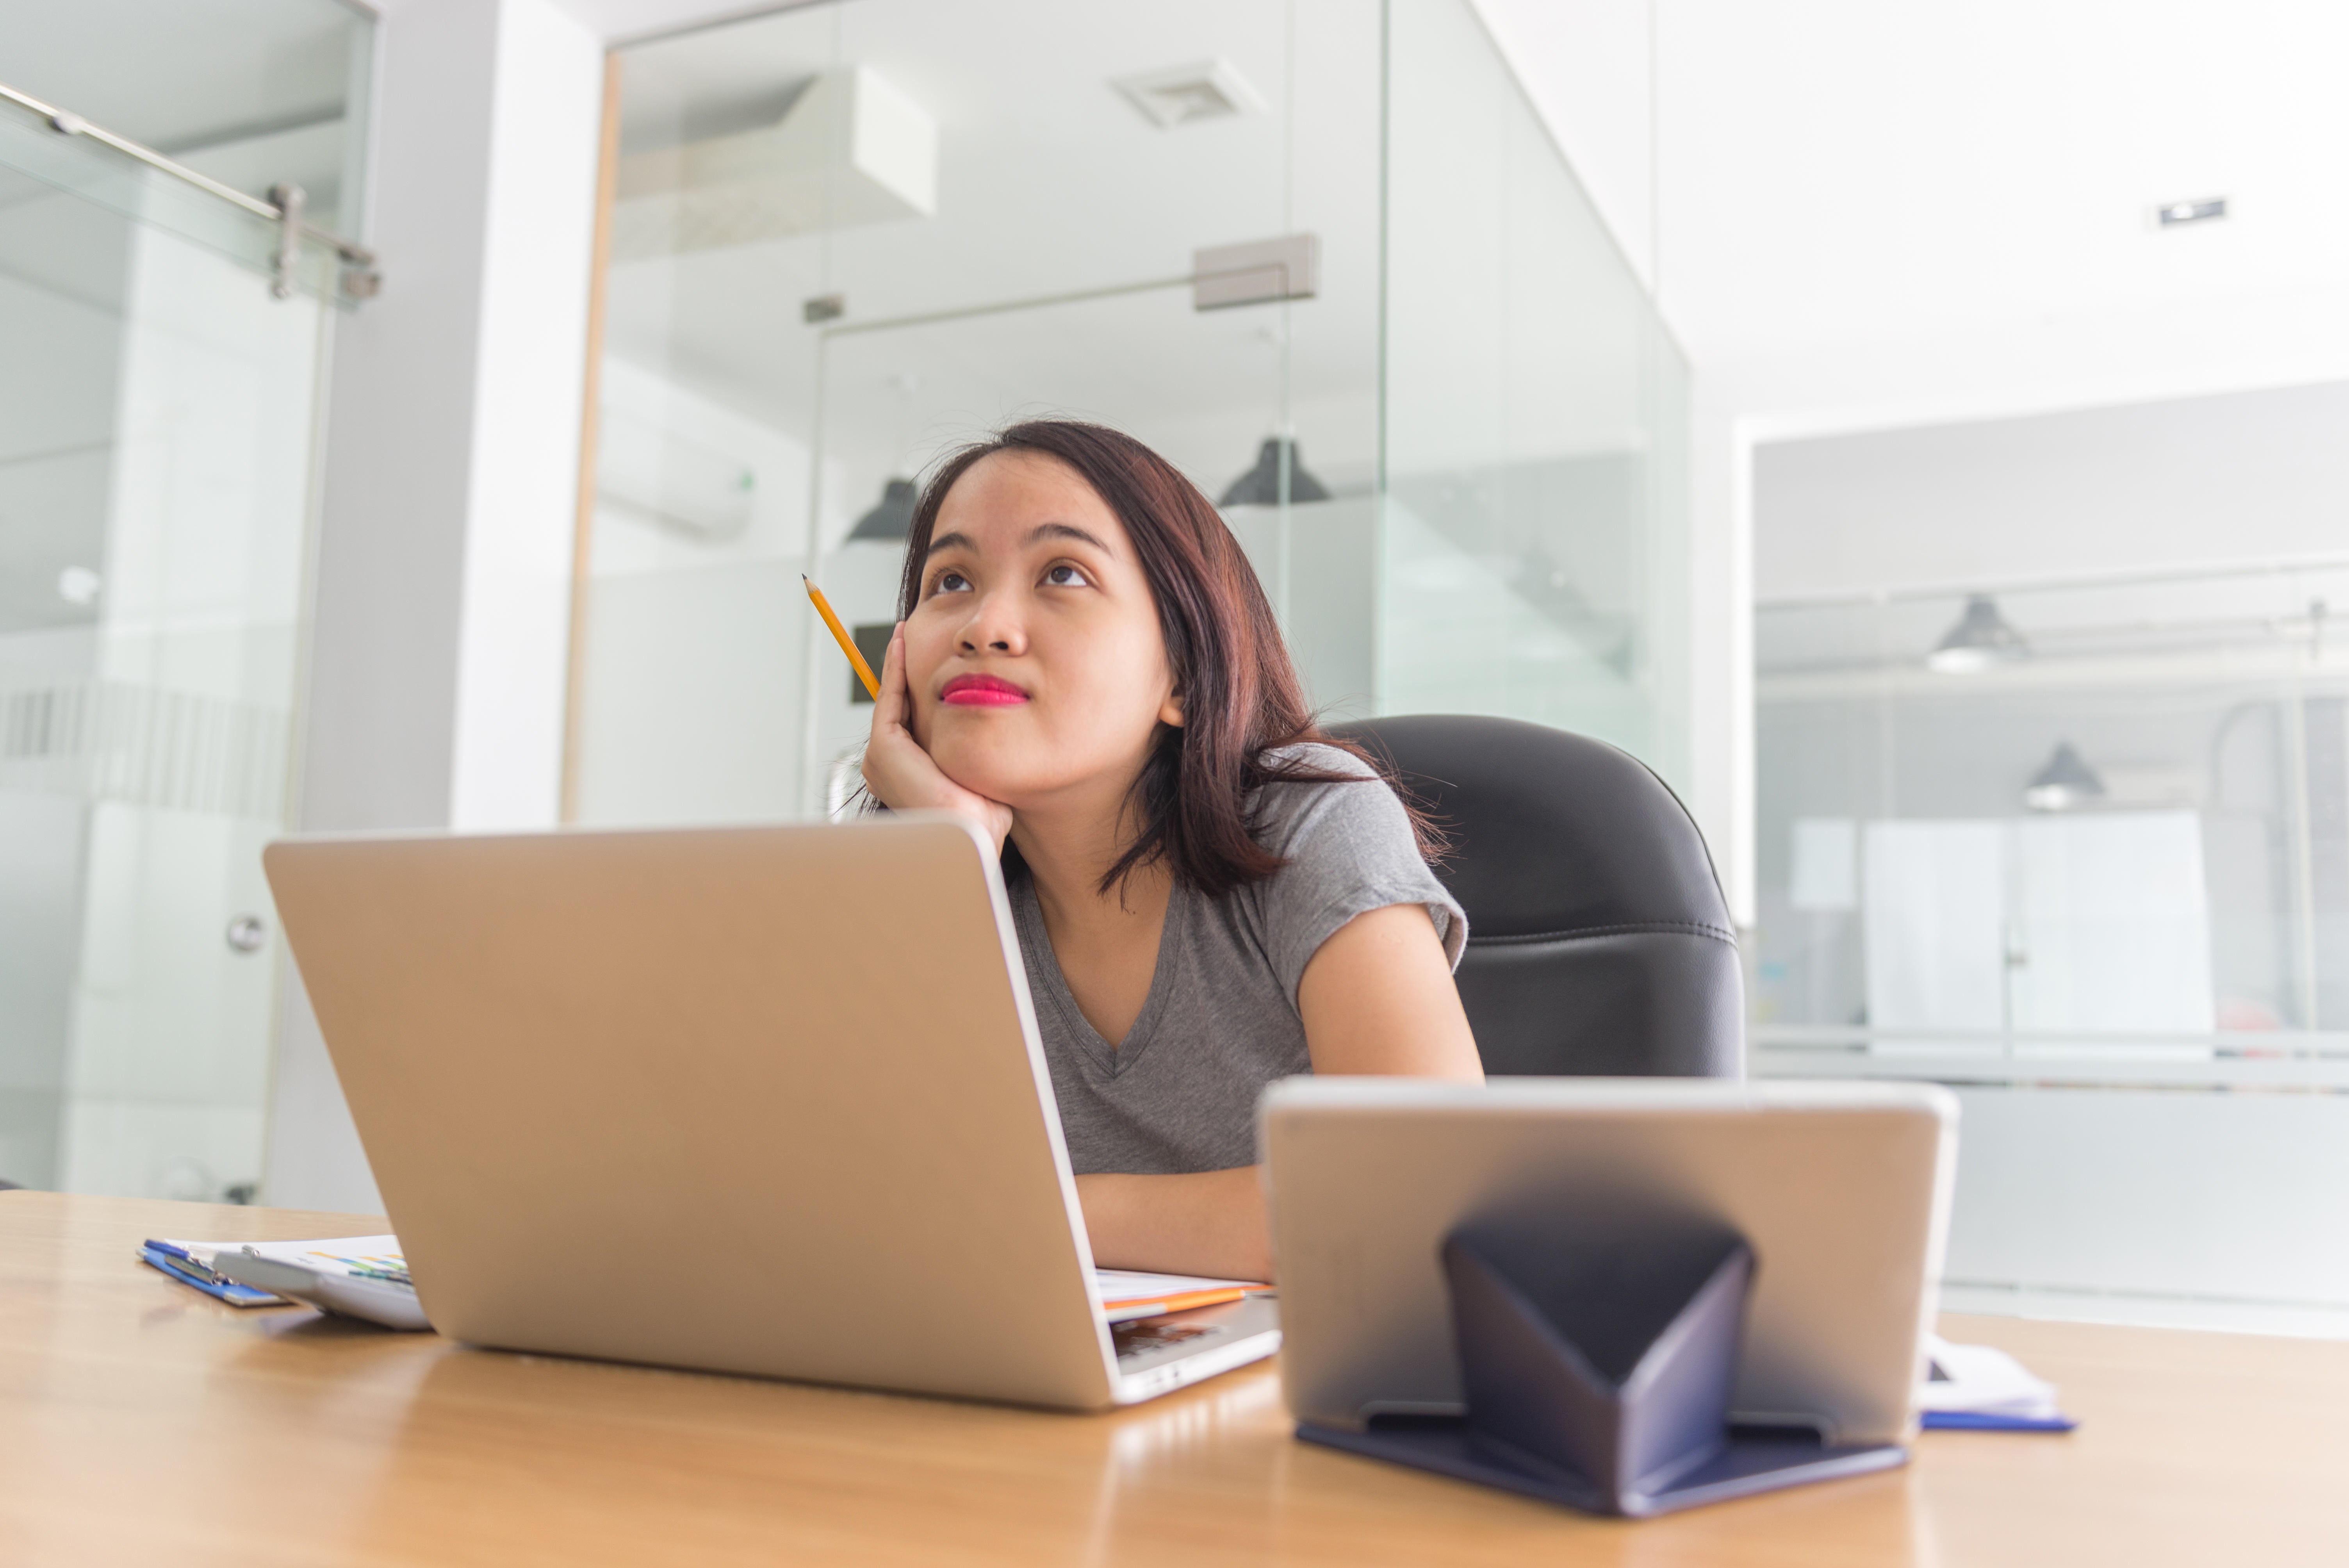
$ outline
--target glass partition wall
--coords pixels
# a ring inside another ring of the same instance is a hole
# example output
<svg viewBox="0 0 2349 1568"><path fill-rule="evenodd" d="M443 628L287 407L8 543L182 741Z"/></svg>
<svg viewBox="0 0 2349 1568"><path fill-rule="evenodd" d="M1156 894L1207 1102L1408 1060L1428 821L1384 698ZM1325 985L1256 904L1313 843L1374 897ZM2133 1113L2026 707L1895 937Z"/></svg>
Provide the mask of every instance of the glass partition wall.
<svg viewBox="0 0 2349 1568"><path fill-rule="evenodd" d="M1383 492L1376 698L1380 710L1495 713L1589 734L1630 751L1678 785L1687 765L1687 365L1647 295L1470 6L1441 0L1392 0L1389 7Z"/></svg>
<svg viewBox="0 0 2349 1568"><path fill-rule="evenodd" d="M944 0L807 5L624 50L593 527L574 627L581 660L569 796L582 822L779 820L824 812L870 713L800 591L807 571L864 641L886 640L914 482L944 453L1024 414L1071 414L1123 428L1164 453L1219 503L1258 569L1317 705L1333 717L1427 709L1514 714L1605 736L1677 777L1684 752L1674 613L1685 592L1680 357L1464 0L1232 0L1172 9L1129 0L1032 0L981 12Z"/></svg>
<svg viewBox="0 0 2349 1568"><path fill-rule="evenodd" d="M329 0L240 5L241 29L151 0L100 0L13 18L0 59L0 333L16 372L0 384L0 1179L68 1191L209 1200L250 1198L259 1176L280 949L258 851L287 822L306 574L316 396L332 318L351 281L334 244L287 231L269 191L302 185L311 222L330 229L355 203L369 19ZM162 170L83 129L92 125L166 154L212 185Z"/></svg>
<svg viewBox="0 0 2349 1568"><path fill-rule="evenodd" d="M2349 1225L2349 649L2335 607L2349 603L2349 564L2308 563L1769 604L1756 617L1760 927L1750 944L1755 1071L1789 1076L1923 1077L1957 1087L1967 1120L1949 1269L1955 1304L2334 1333L2349 1310L2349 1266L2338 1246L2311 1244Z"/></svg>

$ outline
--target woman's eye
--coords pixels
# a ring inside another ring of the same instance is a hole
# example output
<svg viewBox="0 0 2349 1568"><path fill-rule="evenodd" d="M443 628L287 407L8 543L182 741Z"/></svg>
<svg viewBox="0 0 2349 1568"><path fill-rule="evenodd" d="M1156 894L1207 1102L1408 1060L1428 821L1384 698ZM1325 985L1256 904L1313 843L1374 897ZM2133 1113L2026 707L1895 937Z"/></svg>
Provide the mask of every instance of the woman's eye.
<svg viewBox="0 0 2349 1568"><path fill-rule="evenodd" d="M1057 586L1089 586L1089 581L1080 568L1069 563L1060 563L1052 566L1046 572L1044 580L1048 584Z"/></svg>
<svg viewBox="0 0 2349 1568"><path fill-rule="evenodd" d="M948 570L940 573L933 583L932 593L949 593L968 591L971 586L968 579L958 572Z"/></svg>

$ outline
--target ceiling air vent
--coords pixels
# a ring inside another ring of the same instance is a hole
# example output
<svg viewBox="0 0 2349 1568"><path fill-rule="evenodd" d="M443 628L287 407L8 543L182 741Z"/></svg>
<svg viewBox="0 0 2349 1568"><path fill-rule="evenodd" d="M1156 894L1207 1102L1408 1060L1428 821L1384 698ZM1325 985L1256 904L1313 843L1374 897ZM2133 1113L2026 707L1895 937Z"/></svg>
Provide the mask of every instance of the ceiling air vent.
<svg viewBox="0 0 2349 1568"><path fill-rule="evenodd" d="M2165 228L2186 224L2201 223L2225 218L2228 214L2228 201L2223 196L2166 203L2155 210L2158 225Z"/></svg>
<svg viewBox="0 0 2349 1568"><path fill-rule="evenodd" d="M1145 118L1162 129L1264 109L1263 98L1229 62L1216 59L1115 78L1112 83Z"/></svg>
<svg viewBox="0 0 2349 1568"><path fill-rule="evenodd" d="M907 97L867 68L852 66L813 79L773 124L628 155L619 162L611 251L616 261L701 251L935 213L939 138L934 120Z"/></svg>

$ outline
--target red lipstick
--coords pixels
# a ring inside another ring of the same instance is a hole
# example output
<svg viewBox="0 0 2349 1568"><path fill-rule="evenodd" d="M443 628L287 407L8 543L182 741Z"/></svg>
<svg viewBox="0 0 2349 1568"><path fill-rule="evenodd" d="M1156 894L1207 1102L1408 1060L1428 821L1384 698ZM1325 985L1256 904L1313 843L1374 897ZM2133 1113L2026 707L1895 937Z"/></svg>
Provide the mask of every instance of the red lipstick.
<svg viewBox="0 0 2349 1568"><path fill-rule="evenodd" d="M1025 704L1029 699L1027 693L1014 684L997 676L980 674L965 674L954 677L947 682L941 692L941 701L952 706L1004 707Z"/></svg>

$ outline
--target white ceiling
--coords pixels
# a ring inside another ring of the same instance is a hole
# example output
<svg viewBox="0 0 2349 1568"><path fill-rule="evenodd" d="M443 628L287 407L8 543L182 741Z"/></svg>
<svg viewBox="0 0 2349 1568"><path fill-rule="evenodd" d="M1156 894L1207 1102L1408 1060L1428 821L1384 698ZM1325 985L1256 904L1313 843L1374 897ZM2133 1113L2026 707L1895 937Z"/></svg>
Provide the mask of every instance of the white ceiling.
<svg viewBox="0 0 2349 1568"><path fill-rule="evenodd" d="M2299 0L1475 0L1636 265L1655 274L1663 307L1716 403L1754 418L1760 433L1794 435L2349 377L2349 202L2343 200L2349 98L2336 82L2349 48L2349 7ZM337 109L344 49L361 11L338 0L0 0L0 78L167 148ZM939 5L930 58L1005 68L931 75L911 58L891 64L972 150L961 187L969 191L980 150L958 124L976 77L1007 97L1040 36L1064 80L1176 62L1194 38L1263 37L1256 75L1278 71L1276 6L1087 7L1060 0L1021 0L1016 7ZM620 38L771 8L737 0L560 0L587 26ZM2205 229L2158 232L2147 214L2160 201L2227 195L2231 216ZM1115 165L1143 127L1122 124L1110 100L1067 106L1102 141L1093 162ZM1168 190L1171 164L1116 195L1143 204ZM820 9L854 29L882 0ZM1001 258L973 257L971 292L984 294ZM1227 166L1262 190L1262 159ZM992 150L1008 157L1033 151L1005 135ZM1028 131L1055 105L1037 97ZM109 46L135 31L139 50Z"/></svg>
<svg viewBox="0 0 2349 1568"><path fill-rule="evenodd" d="M2339 80L2349 49L2349 6L2277 0L1990 0L1895 5L1862 0L1476 0L1636 264L1656 276L1662 306L1713 397L1768 436L1914 423L2349 377L2349 99ZM2231 215L2208 227L2159 232L2148 219L2156 203L2220 194Z"/></svg>
<svg viewBox="0 0 2349 1568"><path fill-rule="evenodd" d="M838 291L853 324L1186 274L1194 249L1311 230L1324 242L1320 296L1293 306L1284 400L1280 306L1195 314L1186 289L836 340L825 373L825 449L849 454L856 494L1019 411L1061 410L1111 420L1150 438L1212 490L1251 465L1261 438L1291 418L1313 464L1338 482L1368 478L1374 447L1378 277L1377 12L1356 0L1298 0L1295 29L1261 0L1195 0L1181 8L1081 0L1022 0L1016 9L975 6L963 0L855 0L640 44L623 53L624 139L656 145L684 129L708 133L773 113L792 87L843 62L867 66L936 120L941 160L935 216L615 264L607 345L620 357L795 436L813 418L814 335L801 318L805 299ZM1118 76L1221 57L1257 88L1266 111L1164 129L1152 124L1110 85ZM1293 143L1281 107L1293 78L1298 108Z"/></svg>
<svg viewBox="0 0 2349 1568"><path fill-rule="evenodd" d="M2339 173L2349 145L2349 97L2336 83L2349 47L2349 7L2296 0L1475 0L1635 264L1650 275L1711 400L1766 438L1942 421L2349 377L2349 209ZM564 0L575 15L612 36L643 34L746 9L719 0ZM2224 194L2231 215L2205 228L2159 231L2148 217L2158 202ZM1155 11L1154 32L1179 31L1185 7Z"/></svg>

